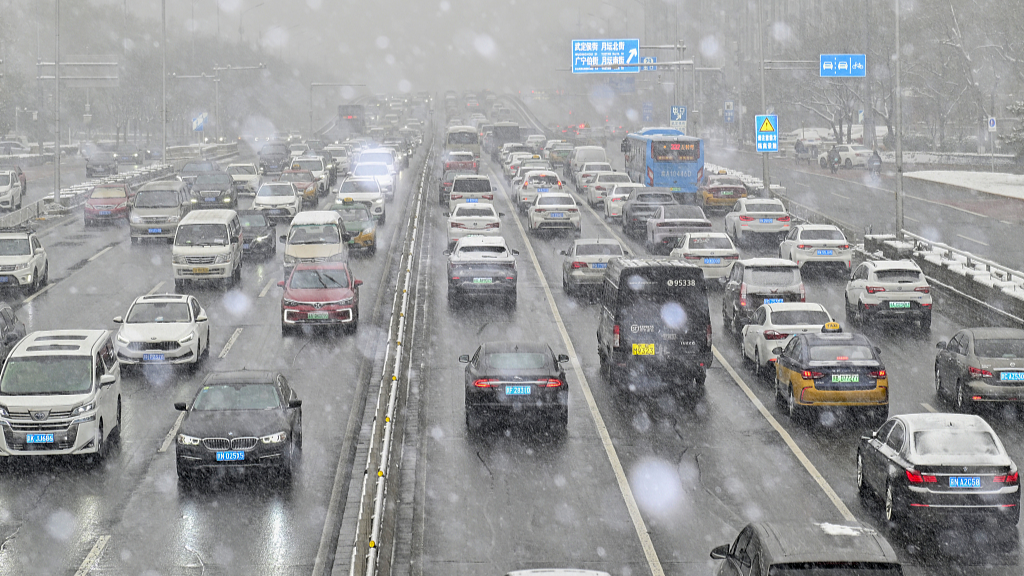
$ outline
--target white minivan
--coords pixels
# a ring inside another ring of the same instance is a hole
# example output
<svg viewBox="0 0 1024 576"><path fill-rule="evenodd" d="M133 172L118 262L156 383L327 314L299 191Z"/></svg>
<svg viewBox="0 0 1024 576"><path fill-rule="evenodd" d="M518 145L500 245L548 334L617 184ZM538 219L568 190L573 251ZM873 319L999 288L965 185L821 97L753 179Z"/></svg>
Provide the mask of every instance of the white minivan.
<svg viewBox="0 0 1024 576"><path fill-rule="evenodd" d="M278 238L285 246L283 258L285 279L287 279L297 264L310 262L339 261L348 262L348 245L344 225L339 212L332 210L301 212L293 218L287 234Z"/></svg>
<svg viewBox="0 0 1024 576"><path fill-rule="evenodd" d="M176 230L172 250L175 290L180 293L183 289L186 281L220 281L226 287L236 283L241 280L242 252L242 237L240 221L235 211L226 209L194 210L181 220Z"/></svg>
<svg viewBox="0 0 1024 576"><path fill-rule="evenodd" d="M20 341L9 354L0 377L0 426L5 431L0 437L0 457L94 454L101 458L105 455L109 439L117 438L121 432L122 396L120 369L110 332L106 330L55 330L32 332Z"/></svg>

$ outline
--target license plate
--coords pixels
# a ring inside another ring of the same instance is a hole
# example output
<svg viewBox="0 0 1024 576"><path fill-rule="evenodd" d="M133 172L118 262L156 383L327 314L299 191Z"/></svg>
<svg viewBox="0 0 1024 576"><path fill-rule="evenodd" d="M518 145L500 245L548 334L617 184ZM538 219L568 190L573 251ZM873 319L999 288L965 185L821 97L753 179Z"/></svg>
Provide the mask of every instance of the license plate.
<svg viewBox="0 0 1024 576"><path fill-rule="evenodd" d="M550 190L550 188L539 188L538 187L537 192L542 193L549 192Z"/></svg>
<svg viewBox="0 0 1024 576"><path fill-rule="evenodd" d="M591 264L591 267L595 269L603 269L607 268L607 264L605 263L595 263Z"/></svg>
<svg viewBox="0 0 1024 576"><path fill-rule="evenodd" d="M703 260L704 264L712 265L713 264L721 264L722 260L721 258L704 258Z"/></svg>
<svg viewBox="0 0 1024 576"><path fill-rule="evenodd" d="M821 249L816 251L816 255L821 256L830 256L834 255L834 251L830 249Z"/></svg>
<svg viewBox="0 0 1024 576"><path fill-rule="evenodd" d="M473 278L473 283L476 284L492 284L493 282L493 278L488 277L486 278Z"/></svg>
<svg viewBox="0 0 1024 576"><path fill-rule="evenodd" d="M1024 372L1001 372L999 377L1000 381L1024 381Z"/></svg>
<svg viewBox="0 0 1024 576"><path fill-rule="evenodd" d="M770 224L774 222L774 219L770 218L762 218L758 221L762 224Z"/></svg>
<svg viewBox="0 0 1024 576"><path fill-rule="evenodd" d="M245 451L221 451L216 453L216 461L220 462L222 461L226 462L235 461L245 461Z"/></svg>
<svg viewBox="0 0 1024 576"><path fill-rule="evenodd" d="M652 342L648 344L632 344L632 355L655 355L655 346Z"/></svg>
<svg viewBox="0 0 1024 576"><path fill-rule="evenodd" d="M531 387L528 385L507 385L505 388L505 395L531 395Z"/></svg>
<svg viewBox="0 0 1024 576"><path fill-rule="evenodd" d="M831 374L831 381L834 383L859 383L859 374Z"/></svg>
<svg viewBox="0 0 1024 576"><path fill-rule="evenodd" d="M478 203L479 201L479 199L473 198L469 198L471 199L466 199L466 202L469 203Z"/></svg>
<svg viewBox="0 0 1024 576"><path fill-rule="evenodd" d="M210 272L209 268L203 267L193 267L191 271L195 274L205 274Z"/></svg>
<svg viewBox="0 0 1024 576"><path fill-rule="evenodd" d="M969 477L951 476L949 479L949 486L952 488L981 488L981 481L980 477Z"/></svg>
<svg viewBox="0 0 1024 576"><path fill-rule="evenodd" d="M207 202L215 202L216 200L216 198L204 198L204 201Z"/></svg>
<svg viewBox="0 0 1024 576"><path fill-rule="evenodd" d="M98 215L105 216L111 215L112 212L108 210L104 211L100 211Z"/></svg>
<svg viewBox="0 0 1024 576"><path fill-rule="evenodd" d="M329 313L325 311L318 312L307 312L307 319L312 320L327 320L329 317Z"/></svg>
<svg viewBox="0 0 1024 576"><path fill-rule="evenodd" d="M156 234L162 233L162 229L158 228L149 228L147 233Z"/></svg>
<svg viewBox="0 0 1024 576"><path fill-rule="evenodd" d="M165 354L143 354L143 361L152 362L161 362L165 360Z"/></svg>
<svg viewBox="0 0 1024 576"><path fill-rule="evenodd" d="M51 434L28 434L26 437L26 442L32 444L55 443L54 434L50 433Z"/></svg>
<svg viewBox="0 0 1024 576"><path fill-rule="evenodd" d="M911 303L906 301L895 301L893 302L889 302L890 309L907 309L911 307Z"/></svg>
<svg viewBox="0 0 1024 576"><path fill-rule="evenodd" d="M246 243L243 244L243 249L250 249L251 245L252 244Z"/></svg>
<svg viewBox="0 0 1024 576"><path fill-rule="evenodd" d="M721 191L720 194L722 196L731 196L735 193L732 191Z"/></svg>
<svg viewBox="0 0 1024 576"><path fill-rule="evenodd" d="M559 212L552 212L554 213L550 213L547 215L551 218L566 218L565 213Z"/></svg>
<svg viewBox="0 0 1024 576"><path fill-rule="evenodd" d="M272 215L280 215L284 213L285 213L285 211L281 209L271 209L273 210L268 210L267 212Z"/></svg>
<svg viewBox="0 0 1024 576"><path fill-rule="evenodd" d="M764 299L764 304L780 304L784 302L785 301L781 298L766 298L768 299Z"/></svg>
<svg viewBox="0 0 1024 576"><path fill-rule="evenodd" d="M10 278L11 277L5 276L0 276L0 283L5 283L9 282Z"/></svg>

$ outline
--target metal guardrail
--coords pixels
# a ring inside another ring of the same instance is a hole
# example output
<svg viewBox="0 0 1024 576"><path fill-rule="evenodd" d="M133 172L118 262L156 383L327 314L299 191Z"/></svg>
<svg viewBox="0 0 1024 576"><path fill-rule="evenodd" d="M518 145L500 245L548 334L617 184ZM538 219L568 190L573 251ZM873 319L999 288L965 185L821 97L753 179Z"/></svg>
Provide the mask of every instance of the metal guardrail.
<svg viewBox="0 0 1024 576"><path fill-rule="evenodd" d="M980 273L988 272L993 281L1011 283L1017 285L1019 289L1024 290L1024 272L1009 268L989 260L977 256L970 252L958 249L937 241L933 241L923 237L903 230L904 237L912 238L916 242L915 252L930 252L940 254L944 260L953 261L962 261L955 256L961 256L964 267Z"/></svg>

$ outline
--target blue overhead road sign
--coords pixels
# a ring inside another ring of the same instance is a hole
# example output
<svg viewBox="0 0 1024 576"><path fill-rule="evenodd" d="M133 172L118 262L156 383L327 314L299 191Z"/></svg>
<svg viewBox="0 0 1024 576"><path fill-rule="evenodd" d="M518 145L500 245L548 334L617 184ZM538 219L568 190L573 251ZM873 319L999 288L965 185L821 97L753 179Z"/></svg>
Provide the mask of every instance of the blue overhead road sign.
<svg viewBox="0 0 1024 576"><path fill-rule="evenodd" d="M618 64L636 64L640 63L639 50L639 39L594 39L590 40L572 40L572 73L576 74L585 73L635 73L639 71L639 66L626 66L615 68L608 66Z"/></svg>
<svg viewBox="0 0 1024 576"><path fill-rule="evenodd" d="M755 115L755 143L757 152L778 152L778 115Z"/></svg>
<svg viewBox="0 0 1024 576"><path fill-rule="evenodd" d="M730 123L734 122L734 105L733 101L727 101L724 103L723 114L723 118L724 122Z"/></svg>
<svg viewBox="0 0 1024 576"><path fill-rule="evenodd" d="M646 56L641 58L641 63L646 64L657 64L657 57ZM638 71L657 71L657 66L640 66Z"/></svg>
<svg viewBox="0 0 1024 576"><path fill-rule="evenodd" d="M192 125L193 131L203 131L205 122L208 116L208 114L204 112L197 117L192 119Z"/></svg>
<svg viewBox="0 0 1024 576"><path fill-rule="evenodd" d="M644 122L649 122L653 121L653 102L648 101L643 103L642 111L642 118Z"/></svg>
<svg viewBox="0 0 1024 576"><path fill-rule="evenodd" d="M866 54L821 54L820 57L819 69L820 77L866 77Z"/></svg>

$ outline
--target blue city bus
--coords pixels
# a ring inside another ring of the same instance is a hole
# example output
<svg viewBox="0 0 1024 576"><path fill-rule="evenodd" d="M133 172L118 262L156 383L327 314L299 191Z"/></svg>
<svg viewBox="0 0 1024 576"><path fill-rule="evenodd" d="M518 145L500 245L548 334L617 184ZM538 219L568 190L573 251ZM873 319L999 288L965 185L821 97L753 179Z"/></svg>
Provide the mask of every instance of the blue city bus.
<svg viewBox="0 0 1024 576"><path fill-rule="evenodd" d="M652 187L668 188L678 195L679 203L694 204L698 203L698 186L703 176L704 168L704 154L703 143L699 138L683 135L680 131L670 128L648 128L636 133L629 133L621 145L621 150L624 154L626 170L631 180Z"/></svg>

